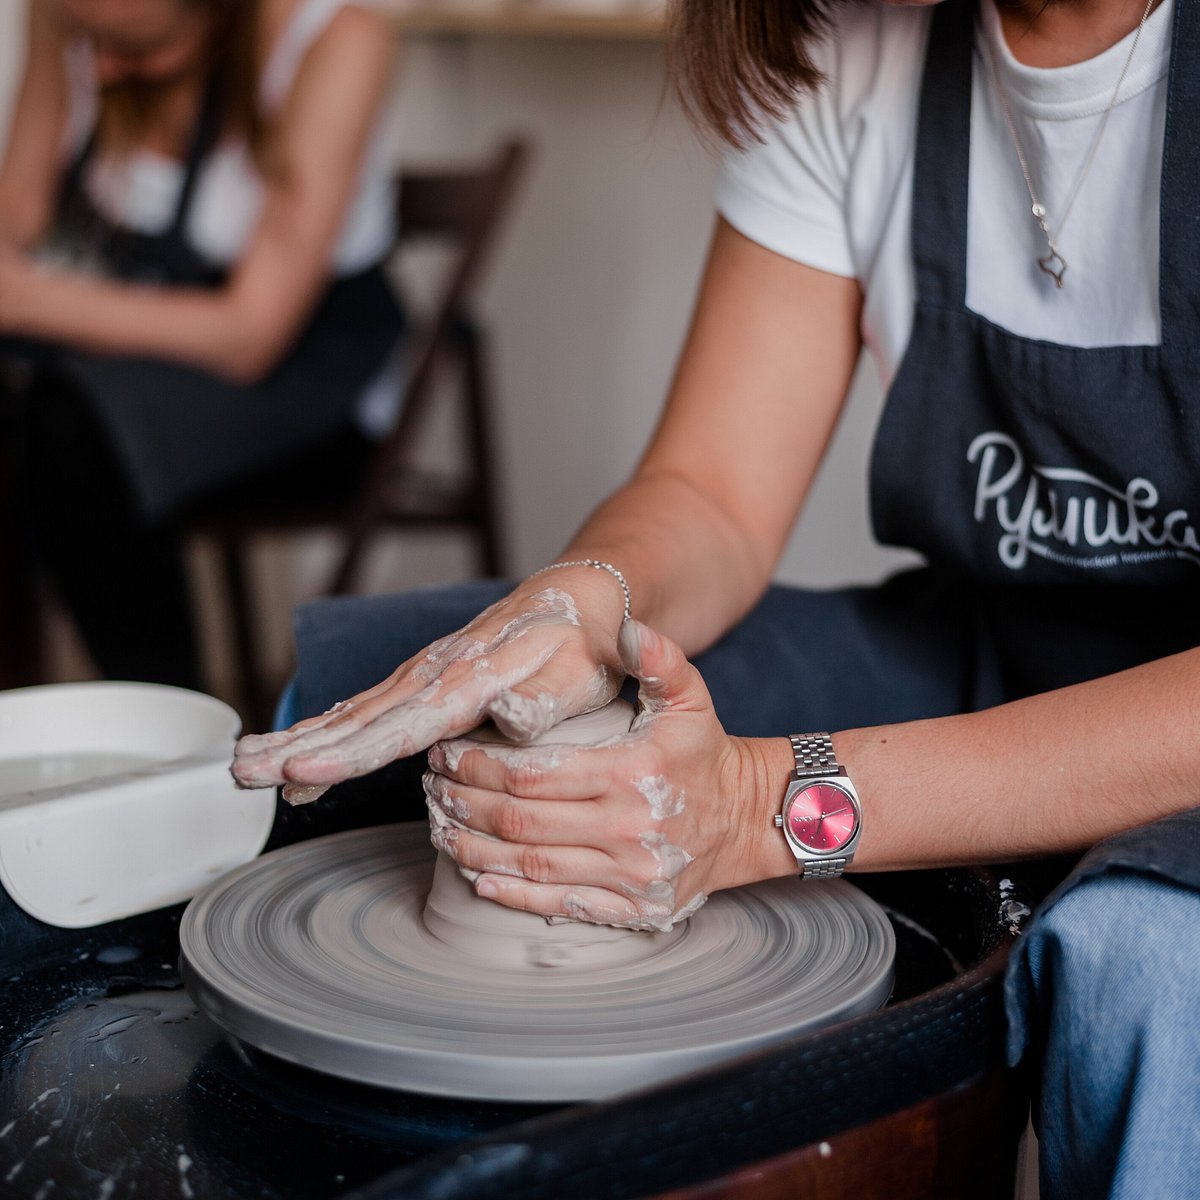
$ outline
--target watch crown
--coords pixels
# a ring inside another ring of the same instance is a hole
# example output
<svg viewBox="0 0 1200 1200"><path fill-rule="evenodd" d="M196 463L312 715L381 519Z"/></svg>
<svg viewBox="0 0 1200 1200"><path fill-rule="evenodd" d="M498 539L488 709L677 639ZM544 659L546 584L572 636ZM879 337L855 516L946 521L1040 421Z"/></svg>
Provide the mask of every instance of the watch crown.
<svg viewBox="0 0 1200 1200"><path fill-rule="evenodd" d="M778 828L782 828L784 824L784 819L782 814L775 814L774 819L774 825Z"/></svg>

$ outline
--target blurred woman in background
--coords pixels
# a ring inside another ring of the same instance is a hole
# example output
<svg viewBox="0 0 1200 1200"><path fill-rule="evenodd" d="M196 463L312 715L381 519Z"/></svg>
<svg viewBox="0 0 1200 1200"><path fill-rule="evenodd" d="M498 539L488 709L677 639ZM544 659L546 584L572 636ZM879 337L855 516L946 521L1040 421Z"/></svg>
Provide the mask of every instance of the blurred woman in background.
<svg viewBox="0 0 1200 1200"><path fill-rule="evenodd" d="M198 687L200 672L177 520L188 505L230 489L287 487L344 486L365 460L403 318L380 268L394 238L391 175L375 126L391 63L391 35L382 20L351 0L31 0L27 60L0 178L0 355L22 362L23 456L36 553L72 611L103 674Z"/></svg>

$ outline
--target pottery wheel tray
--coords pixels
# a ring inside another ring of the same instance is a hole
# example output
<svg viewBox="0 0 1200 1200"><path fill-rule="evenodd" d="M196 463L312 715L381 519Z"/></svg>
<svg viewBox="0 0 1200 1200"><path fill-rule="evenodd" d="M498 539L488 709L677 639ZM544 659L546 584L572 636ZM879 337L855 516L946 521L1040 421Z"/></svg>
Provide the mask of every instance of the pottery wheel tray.
<svg viewBox="0 0 1200 1200"><path fill-rule="evenodd" d="M375 1200L416 1194L388 1174L436 1159L489 1134L524 1138L551 1121L605 1136L625 1113L685 1103L688 1088L712 1100L733 1076L721 1065L678 1085L666 1084L636 1098L576 1107L448 1098L350 1082L287 1063L230 1039L181 986L178 906L84 930L53 929L35 922L0 894L0 1195L10 1200L183 1196L190 1200L300 1200L354 1195ZM954 976L954 954L896 904L914 879L859 880L895 909L896 977L892 1003L910 998ZM787 1117L778 1097L756 1093L727 1098L728 1124L756 1127ZM630 1162L627 1169L652 1181L657 1169L678 1182L684 1167L661 1160L666 1147L640 1114L635 1117L655 1151ZM770 1050L752 1052L769 1062Z"/></svg>

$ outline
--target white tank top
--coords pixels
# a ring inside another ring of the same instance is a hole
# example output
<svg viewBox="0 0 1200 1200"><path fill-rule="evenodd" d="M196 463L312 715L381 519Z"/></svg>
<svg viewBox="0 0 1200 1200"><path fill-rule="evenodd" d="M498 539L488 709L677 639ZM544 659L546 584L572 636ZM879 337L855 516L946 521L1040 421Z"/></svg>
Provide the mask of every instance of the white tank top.
<svg viewBox="0 0 1200 1200"><path fill-rule="evenodd" d="M239 258L256 227L264 202L266 188L243 139L227 137L214 147L200 168L186 229L190 246L215 266L227 267ZM184 174L182 163L149 151L139 151L119 159L96 156L88 166L84 185L91 200L110 221L145 234L165 233L175 212ZM351 201L331 258L335 275L353 274L375 264L386 256L395 237L392 169L379 121L364 154L357 191ZM277 113L286 102L305 54L340 9L356 0L299 0L290 20L271 51L260 83L260 102L267 117ZM77 154L93 128L98 114L98 98L90 45L82 38L68 46L66 59L69 99L66 145L67 155Z"/></svg>

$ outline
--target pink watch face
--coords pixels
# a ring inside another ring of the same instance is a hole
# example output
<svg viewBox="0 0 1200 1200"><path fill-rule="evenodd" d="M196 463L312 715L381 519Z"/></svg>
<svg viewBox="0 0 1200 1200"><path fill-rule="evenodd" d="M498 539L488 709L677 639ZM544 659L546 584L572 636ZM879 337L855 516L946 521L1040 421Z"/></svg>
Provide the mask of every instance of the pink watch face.
<svg viewBox="0 0 1200 1200"><path fill-rule="evenodd" d="M829 783L814 783L795 793L789 802L786 819L788 830L798 844L815 853L832 853L846 846L854 834L857 823L857 812L849 796L839 788Z"/></svg>

